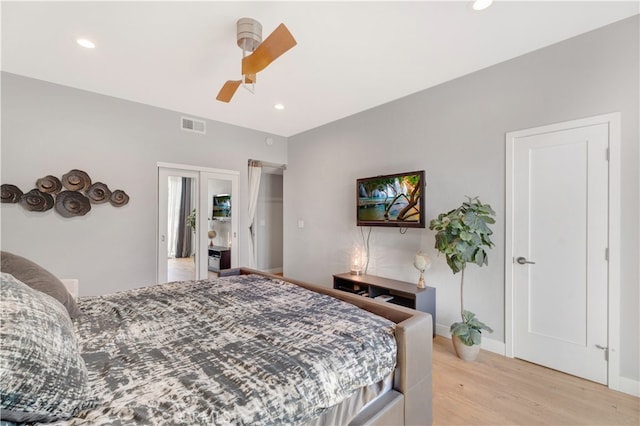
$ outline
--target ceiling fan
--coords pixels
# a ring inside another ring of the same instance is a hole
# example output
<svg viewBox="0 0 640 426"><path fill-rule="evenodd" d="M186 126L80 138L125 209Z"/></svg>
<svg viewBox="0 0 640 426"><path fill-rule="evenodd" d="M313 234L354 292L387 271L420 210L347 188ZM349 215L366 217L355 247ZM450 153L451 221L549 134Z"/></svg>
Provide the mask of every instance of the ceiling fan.
<svg viewBox="0 0 640 426"><path fill-rule="evenodd" d="M251 18L242 18L237 21L237 44L243 50L242 67L242 80L228 80L220 90L216 98L218 101L229 102L241 84L253 93L253 87L256 81L256 74L264 69L272 62L284 53L296 45L297 43L285 25L281 23L263 42L262 39L262 25L257 21Z"/></svg>

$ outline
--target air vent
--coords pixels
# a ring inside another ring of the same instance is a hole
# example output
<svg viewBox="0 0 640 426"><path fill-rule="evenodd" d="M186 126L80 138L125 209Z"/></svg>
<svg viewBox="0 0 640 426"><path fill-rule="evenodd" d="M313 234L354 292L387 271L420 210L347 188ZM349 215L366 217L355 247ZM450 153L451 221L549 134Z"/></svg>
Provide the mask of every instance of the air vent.
<svg viewBox="0 0 640 426"><path fill-rule="evenodd" d="M203 134L207 133L206 132L206 122L192 118L186 117L181 117L181 126L182 130Z"/></svg>

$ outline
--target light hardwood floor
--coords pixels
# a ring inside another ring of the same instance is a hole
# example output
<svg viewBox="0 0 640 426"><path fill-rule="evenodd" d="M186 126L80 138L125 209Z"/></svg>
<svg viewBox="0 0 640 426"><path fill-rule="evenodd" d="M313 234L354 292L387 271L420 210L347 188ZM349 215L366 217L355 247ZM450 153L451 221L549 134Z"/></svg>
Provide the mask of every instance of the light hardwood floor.
<svg viewBox="0 0 640 426"><path fill-rule="evenodd" d="M168 259L167 282L193 280L195 276L195 265L192 257L187 258L172 258ZM217 273L210 271L208 272L209 278L213 278L217 277Z"/></svg>
<svg viewBox="0 0 640 426"><path fill-rule="evenodd" d="M449 339L437 335L434 341L433 358L433 425L640 425L640 399L626 394L610 390L605 386L520 360L508 358L482 350L476 362L467 362L457 359Z"/></svg>

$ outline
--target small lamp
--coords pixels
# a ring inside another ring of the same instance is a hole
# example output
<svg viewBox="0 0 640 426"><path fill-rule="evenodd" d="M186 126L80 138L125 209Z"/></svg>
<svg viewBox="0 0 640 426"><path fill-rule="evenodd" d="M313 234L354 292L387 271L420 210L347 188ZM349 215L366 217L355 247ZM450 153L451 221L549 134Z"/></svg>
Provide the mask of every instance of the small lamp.
<svg viewBox="0 0 640 426"><path fill-rule="evenodd" d="M430 258L423 252L420 251L415 255L413 265L420 273L419 279L417 285L418 288L426 288L426 286L423 275L425 270L430 268L431 264Z"/></svg>
<svg viewBox="0 0 640 426"><path fill-rule="evenodd" d="M351 252L350 267L350 273L353 275L362 275L365 262L365 256L361 247L355 246Z"/></svg>
<svg viewBox="0 0 640 426"><path fill-rule="evenodd" d="M211 230L209 231L208 232L208 238L210 239L209 246L209 247L213 247L213 239L215 238L217 234L215 230Z"/></svg>

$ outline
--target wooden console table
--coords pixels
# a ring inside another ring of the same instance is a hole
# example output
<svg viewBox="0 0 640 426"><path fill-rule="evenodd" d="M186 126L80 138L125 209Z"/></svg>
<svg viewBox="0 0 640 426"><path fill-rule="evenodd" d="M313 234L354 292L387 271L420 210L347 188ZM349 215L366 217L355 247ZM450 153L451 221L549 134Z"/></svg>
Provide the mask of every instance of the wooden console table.
<svg viewBox="0 0 640 426"><path fill-rule="evenodd" d="M380 300L390 297L387 302L392 303L431 314L433 326L433 335L435 338L436 310L436 289L432 287L422 289L411 283L386 278L370 275L353 275L349 273L337 274L333 276L333 288L336 289L372 298L383 296Z"/></svg>

